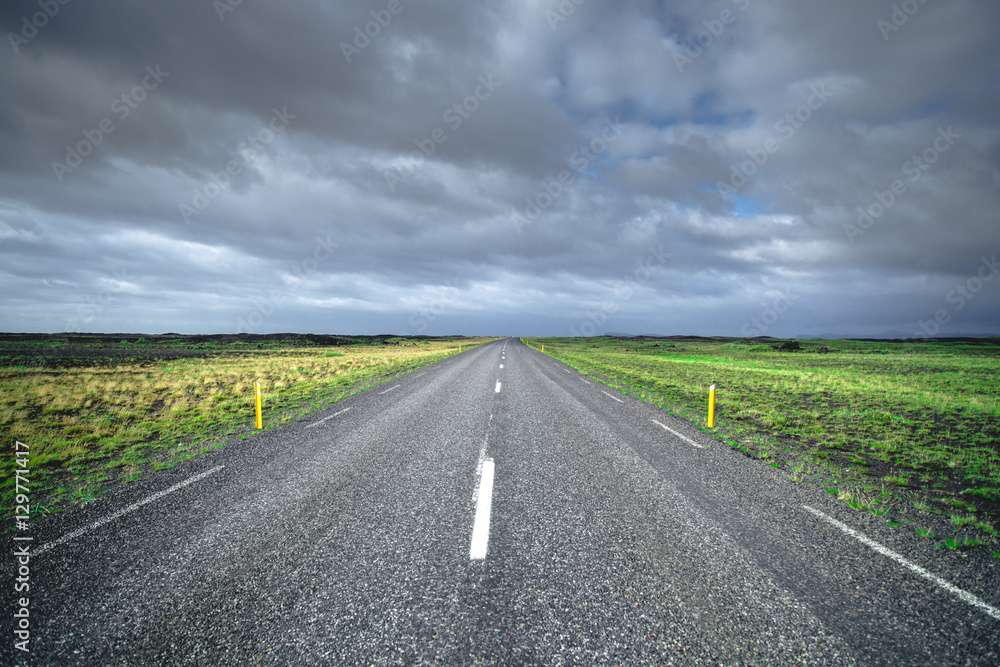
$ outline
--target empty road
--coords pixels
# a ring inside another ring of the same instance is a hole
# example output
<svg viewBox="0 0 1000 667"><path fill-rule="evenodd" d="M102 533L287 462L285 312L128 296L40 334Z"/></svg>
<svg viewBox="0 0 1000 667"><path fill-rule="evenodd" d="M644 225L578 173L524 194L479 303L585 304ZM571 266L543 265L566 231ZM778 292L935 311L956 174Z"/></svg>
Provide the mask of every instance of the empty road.
<svg viewBox="0 0 1000 667"><path fill-rule="evenodd" d="M967 568L958 554L944 553L928 562L926 547L808 486L791 484L782 473L746 457L656 407L622 395L523 345L515 338L487 344L358 394L285 426L267 430L38 525L31 563L31 653L3 649L15 664L147 665L156 664L525 664L1000 665L1000 569Z"/></svg>

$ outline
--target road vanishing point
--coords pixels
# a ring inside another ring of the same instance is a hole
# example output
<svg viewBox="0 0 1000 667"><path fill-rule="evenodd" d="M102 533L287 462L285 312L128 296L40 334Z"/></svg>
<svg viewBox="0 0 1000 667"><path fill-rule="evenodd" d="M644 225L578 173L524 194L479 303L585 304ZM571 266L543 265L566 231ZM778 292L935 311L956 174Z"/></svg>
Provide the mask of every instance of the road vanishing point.
<svg viewBox="0 0 1000 667"><path fill-rule="evenodd" d="M513 338L488 343L183 464L39 523L31 562L31 654L4 649L12 664L75 665L295 665L299 664L606 665L1000 665L1000 569L964 568L959 554L928 555L926 542L887 528L883 519L852 510L817 487L792 484L782 472L755 462L680 418L599 384Z"/></svg>

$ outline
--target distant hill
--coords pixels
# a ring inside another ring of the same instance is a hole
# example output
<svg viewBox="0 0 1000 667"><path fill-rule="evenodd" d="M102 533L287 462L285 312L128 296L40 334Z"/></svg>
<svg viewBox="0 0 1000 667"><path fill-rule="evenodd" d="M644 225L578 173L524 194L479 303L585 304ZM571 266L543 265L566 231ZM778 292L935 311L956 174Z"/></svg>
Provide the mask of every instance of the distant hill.
<svg viewBox="0 0 1000 667"><path fill-rule="evenodd" d="M913 332L906 332L895 330L888 330L877 333L864 335L852 335L825 333L818 335L800 335L793 337L799 339L827 339L860 340L866 339L877 340L890 340L901 339L924 338L924 336L914 336ZM1000 337L1000 334L990 333L941 332L934 336L934 338L977 338Z"/></svg>
<svg viewBox="0 0 1000 667"><path fill-rule="evenodd" d="M817 335L800 335L789 337L793 339L869 340L905 340L917 338L927 338L922 336L915 337L912 332L906 332L898 330L887 330L880 332L863 335L857 335L825 333ZM668 339L672 338L687 339L727 339L738 340L744 337L676 335L648 334L634 334L619 332L607 332L599 336L623 339ZM941 332L933 338L942 339L971 339L1000 337L1000 334L992 333ZM788 340L788 338L782 337L761 336L760 339Z"/></svg>

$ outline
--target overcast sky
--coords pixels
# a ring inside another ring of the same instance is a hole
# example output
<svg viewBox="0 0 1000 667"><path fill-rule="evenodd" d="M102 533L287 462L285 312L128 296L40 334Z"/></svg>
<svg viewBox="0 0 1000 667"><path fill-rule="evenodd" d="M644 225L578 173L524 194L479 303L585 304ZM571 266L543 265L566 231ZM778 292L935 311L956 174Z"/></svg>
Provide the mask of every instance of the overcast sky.
<svg viewBox="0 0 1000 667"><path fill-rule="evenodd" d="M0 330L17 332L350 333L585 335L607 332L719 335L869 335L878 333L1000 332L1000 4L993 0L680 0L613 2L601 0L417 1L4 0L0 10Z"/></svg>

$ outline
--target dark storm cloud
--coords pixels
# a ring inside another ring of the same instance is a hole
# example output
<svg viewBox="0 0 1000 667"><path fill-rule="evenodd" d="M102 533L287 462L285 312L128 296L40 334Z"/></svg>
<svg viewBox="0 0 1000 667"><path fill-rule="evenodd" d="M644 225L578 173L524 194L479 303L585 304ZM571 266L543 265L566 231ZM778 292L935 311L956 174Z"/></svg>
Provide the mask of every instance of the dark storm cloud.
<svg viewBox="0 0 1000 667"><path fill-rule="evenodd" d="M587 333L609 330L703 334L913 333L944 311L943 330L1000 331L1000 283L987 268L1000 247L998 219L1000 60L993 36L1000 8L985 0L816 3L752 0L584 3L531 0L478 3L440 2L100 2L37 0L3 3L0 17L0 253L4 286L1 328L8 330L255 331Z"/></svg>

